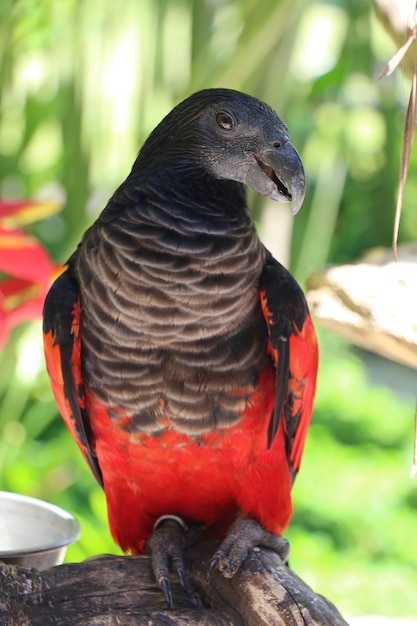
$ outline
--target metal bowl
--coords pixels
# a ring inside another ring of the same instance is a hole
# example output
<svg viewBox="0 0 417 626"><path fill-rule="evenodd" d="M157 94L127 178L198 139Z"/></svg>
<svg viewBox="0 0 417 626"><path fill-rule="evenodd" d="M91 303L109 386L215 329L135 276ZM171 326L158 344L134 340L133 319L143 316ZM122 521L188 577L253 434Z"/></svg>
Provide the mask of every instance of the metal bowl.
<svg viewBox="0 0 417 626"><path fill-rule="evenodd" d="M0 561L43 570L63 562L67 546L77 540L80 534L80 526L76 519L63 509L40 500L0 490Z"/></svg>

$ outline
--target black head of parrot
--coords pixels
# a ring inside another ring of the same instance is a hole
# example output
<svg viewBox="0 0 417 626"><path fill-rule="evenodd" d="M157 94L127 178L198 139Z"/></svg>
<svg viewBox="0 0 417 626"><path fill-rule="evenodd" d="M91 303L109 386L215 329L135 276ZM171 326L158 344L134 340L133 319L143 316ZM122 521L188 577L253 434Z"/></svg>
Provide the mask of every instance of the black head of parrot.
<svg viewBox="0 0 417 626"><path fill-rule="evenodd" d="M260 193L278 202L291 202L293 214L298 211L303 201L305 192L305 178L302 162L290 139L286 125L268 105L251 96L233 90L216 88L195 93L175 107L160 123L151 134L145 143L132 170L132 175L148 179L158 177L160 185L162 177L169 172L178 178L185 177L190 171L202 170L218 180L229 180L248 185Z"/></svg>

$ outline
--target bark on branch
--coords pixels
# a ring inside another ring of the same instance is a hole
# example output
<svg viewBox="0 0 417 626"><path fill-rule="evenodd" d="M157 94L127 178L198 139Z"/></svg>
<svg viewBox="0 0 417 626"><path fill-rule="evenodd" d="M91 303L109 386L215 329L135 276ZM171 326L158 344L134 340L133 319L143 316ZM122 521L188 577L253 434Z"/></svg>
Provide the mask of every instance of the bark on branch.
<svg viewBox="0 0 417 626"><path fill-rule="evenodd" d="M5 626L193 626L342 626L347 624L333 605L323 597L314 593L298 576L284 565L277 555L265 549L253 551L234 578L226 579L219 573L215 573L209 583L207 579L208 565L217 546L214 542L205 542L188 551L189 562L188 573L190 582L197 595L198 606L192 606L173 575L173 595L176 609L167 611L161 591L155 586L149 556L121 557L105 555L76 564L66 564L41 572L0 563L0 623Z"/></svg>

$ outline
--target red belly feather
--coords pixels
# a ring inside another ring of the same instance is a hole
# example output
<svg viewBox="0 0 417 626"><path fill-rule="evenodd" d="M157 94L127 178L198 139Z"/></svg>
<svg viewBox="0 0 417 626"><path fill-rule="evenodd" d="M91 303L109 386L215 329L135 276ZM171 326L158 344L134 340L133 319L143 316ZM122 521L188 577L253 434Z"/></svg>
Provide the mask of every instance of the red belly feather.
<svg viewBox="0 0 417 626"><path fill-rule="evenodd" d="M251 396L239 424L224 430L203 435L196 439L167 428L158 436L131 434L117 426L117 421L108 417L108 408L101 406L91 395L87 400L92 429L96 439L96 452L102 472L107 501L110 529L115 540L124 551L143 552L145 541L149 536L158 517L165 514L176 514L189 523L201 522L211 535L222 537L238 511L256 519L269 531L280 534L288 525L291 514L291 480L285 453L285 446L282 419L271 449L267 450L267 430L274 403L275 372L272 366L260 374L257 387Z"/></svg>

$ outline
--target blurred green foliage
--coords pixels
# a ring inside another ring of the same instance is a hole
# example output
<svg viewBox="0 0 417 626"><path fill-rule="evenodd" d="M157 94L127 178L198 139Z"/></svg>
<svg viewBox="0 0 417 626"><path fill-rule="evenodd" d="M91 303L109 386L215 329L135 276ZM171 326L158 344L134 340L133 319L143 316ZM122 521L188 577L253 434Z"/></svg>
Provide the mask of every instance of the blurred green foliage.
<svg viewBox="0 0 417 626"><path fill-rule="evenodd" d="M367 4L361 0L263 0L261 11L259 0L124 0L123 6L110 0L2 0L0 7L0 197L62 199L62 213L30 227L58 261L65 260L115 187L125 178L144 138L177 101L199 88L222 86L239 89L268 101L285 120L305 164L309 188L304 207L292 224L290 267L300 280L329 263L353 261L371 246L390 246L407 86L401 73L379 82L376 77L395 49ZM318 591L328 596L345 612L411 616L417 614L417 556L412 544L416 525L417 489L407 477L411 461L413 400L371 383L362 360L344 343L320 333L322 357L315 414L300 475L294 490L295 513L288 535L292 545L292 567ZM0 357L0 488L50 500L76 514L82 525L82 539L68 550L68 560L78 560L95 553L117 551L107 528L104 498L57 414L44 367L39 324L17 327ZM401 241L417 239L417 223L414 208L417 156L413 151L401 225ZM260 218L264 199L250 192L255 217Z"/></svg>

